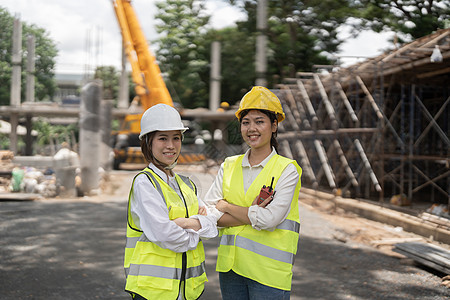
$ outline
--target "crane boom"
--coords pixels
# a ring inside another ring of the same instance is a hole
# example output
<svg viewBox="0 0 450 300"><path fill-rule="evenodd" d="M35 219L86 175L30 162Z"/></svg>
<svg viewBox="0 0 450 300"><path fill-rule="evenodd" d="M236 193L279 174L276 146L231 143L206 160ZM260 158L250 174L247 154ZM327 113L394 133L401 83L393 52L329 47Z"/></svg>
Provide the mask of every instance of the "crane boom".
<svg viewBox="0 0 450 300"><path fill-rule="evenodd" d="M113 0L113 5L122 35L125 52L132 68L132 78L135 84L136 93L139 97L141 105L144 111L155 104L162 103L173 106L172 98L162 77L161 72L155 57L150 51L147 41L138 21L137 16L131 4L131 0Z"/></svg>
<svg viewBox="0 0 450 300"><path fill-rule="evenodd" d="M155 57L150 51L148 43L142 30L139 24L137 16L131 4L131 0L112 0L112 2L123 40L123 45L127 58L131 65L132 73L132 79L135 84L135 90L143 112L152 106L161 103L174 106L171 96L163 79ZM140 149L140 142L138 138L140 131L140 122L142 113L135 113L129 112L125 117L120 130L113 134L114 146L114 168L119 169L121 162L138 162L145 163L145 160Z"/></svg>

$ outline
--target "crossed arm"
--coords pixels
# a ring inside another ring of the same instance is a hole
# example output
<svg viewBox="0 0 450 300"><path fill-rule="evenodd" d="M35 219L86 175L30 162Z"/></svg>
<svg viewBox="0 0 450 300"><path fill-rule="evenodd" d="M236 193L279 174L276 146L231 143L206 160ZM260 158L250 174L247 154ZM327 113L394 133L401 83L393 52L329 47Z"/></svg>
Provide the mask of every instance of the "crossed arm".
<svg viewBox="0 0 450 300"><path fill-rule="evenodd" d="M200 222L198 219L188 218L178 218L173 220L177 225L184 229L192 229L196 231L200 230L202 227ZM199 206L198 214L206 216L207 214L206 207L202 206L200 208Z"/></svg>
<svg viewBox="0 0 450 300"><path fill-rule="evenodd" d="M242 225L251 225L251 222L248 216L249 207L244 207L229 203L223 199L218 201L215 208L224 213L222 217L218 220L217 225L221 227L230 227ZM266 207L271 200L272 202L273 196L268 198L258 206L262 207ZM257 196L252 203L252 206L257 204Z"/></svg>
<svg viewBox="0 0 450 300"><path fill-rule="evenodd" d="M251 225L251 222L248 216L249 207L244 207L229 203L223 199L218 201L215 208L224 213L222 217L216 222L219 227L230 227L244 225ZM200 230L202 228L199 220L191 218L178 218L173 220L176 224L184 229L192 229L196 231ZM270 201L274 198L271 196L258 206L262 207L266 207ZM206 215L206 207L199 207L199 215ZM251 205L257 205L257 198L255 198Z"/></svg>

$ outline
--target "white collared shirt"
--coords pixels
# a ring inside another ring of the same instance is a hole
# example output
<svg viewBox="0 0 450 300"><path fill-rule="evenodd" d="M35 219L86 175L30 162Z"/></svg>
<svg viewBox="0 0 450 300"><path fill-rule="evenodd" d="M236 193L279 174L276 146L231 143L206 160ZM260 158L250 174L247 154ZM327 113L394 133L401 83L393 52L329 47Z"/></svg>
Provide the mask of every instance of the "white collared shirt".
<svg viewBox="0 0 450 300"><path fill-rule="evenodd" d="M131 214L136 225L141 228L148 239L159 246L179 253L196 248L200 238L212 238L217 236L216 220L210 216L195 215L190 217L200 220L202 228L198 231L181 228L174 222L169 219L168 211L166 203L145 174L139 174L136 178L134 182L133 192L130 199ZM171 187L184 200L177 182L175 176L171 177L166 175L163 171L157 168L154 164L150 163L148 167L151 169ZM205 206L205 204L199 199L199 206Z"/></svg>
<svg viewBox="0 0 450 300"><path fill-rule="evenodd" d="M254 205L249 207L248 216L254 229L259 230L266 230L273 231L275 227L285 220L290 211L291 202L295 192L295 188L300 178L299 174L296 168L293 164L289 164L283 171L274 190L276 192L273 201L264 208ZM221 218L223 213L216 209L215 206L219 200L223 199L223 163L212 185L205 196L204 200L208 209L208 215L213 216L217 220ZM270 159L277 153L273 147L271 154L264 159L261 163L251 166L248 159L250 148L245 154L242 163L242 169L244 181L244 193L246 193L251 184L256 178Z"/></svg>

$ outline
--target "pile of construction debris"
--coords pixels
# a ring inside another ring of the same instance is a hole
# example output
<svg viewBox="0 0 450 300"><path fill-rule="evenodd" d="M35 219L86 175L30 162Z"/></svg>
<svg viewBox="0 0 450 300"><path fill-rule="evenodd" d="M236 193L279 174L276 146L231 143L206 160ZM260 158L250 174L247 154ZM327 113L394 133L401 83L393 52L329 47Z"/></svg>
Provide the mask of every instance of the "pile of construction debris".
<svg viewBox="0 0 450 300"><path fill-rule="evenodd" d="M12 151L11 151L4 150L0 151L0 193L10 192L10 188L12 172L14 165L12 162L14 155Z"/></svg>
<svg viewBox="0 0 450 300"><path fill-rule="evenodd" d="M14 156L13 152L4 150L0 152L0 194L15 193L20 193L37 194L46 197L56 197L60 191L60 187L56 180L55 171L51 168L46 168L42 170L32 167L23 167L19 166L13 162Z"/></svg>
<svg viewBox="0 0 450 300"><path fill-rule="evenodd" d="M102 168L98 168L99 184L99 188L91 191L87 194L81 191L81 178L80 163L78 154L67 147L62 147L54 156L36 156L32 157L24 156L14 156L13 151L0 150L0 199L10 199L33 200L39 198L68 197L68 198L100 194L106 188L107 172Z"/></svg>

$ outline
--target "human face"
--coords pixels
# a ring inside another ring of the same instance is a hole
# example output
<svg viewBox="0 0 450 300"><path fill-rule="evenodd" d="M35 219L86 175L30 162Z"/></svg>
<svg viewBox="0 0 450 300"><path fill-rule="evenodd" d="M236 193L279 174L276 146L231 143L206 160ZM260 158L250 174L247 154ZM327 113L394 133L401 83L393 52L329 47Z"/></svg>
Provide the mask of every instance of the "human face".
<svg viewBox="0 0 450 300"><path fill-rule="evenodd" d="M241 123L241 134L245 142L253 149L259 149L268 148L270 151L270 143L273 132L276 132L277 128L277 122L271 123L270 119L267 115L260 111L256 110L251 110L242 118Z"/></svg>
<svg viewBox="0 0 450 300"><path fill-rule="evenodd" d="M169 165L173 164L178 157L180 153L181 149L182 135L179 130L174 130L172 131L160 131L156 132L152 140L152 153L154 158L159 162L165 165Z"/></svg>

